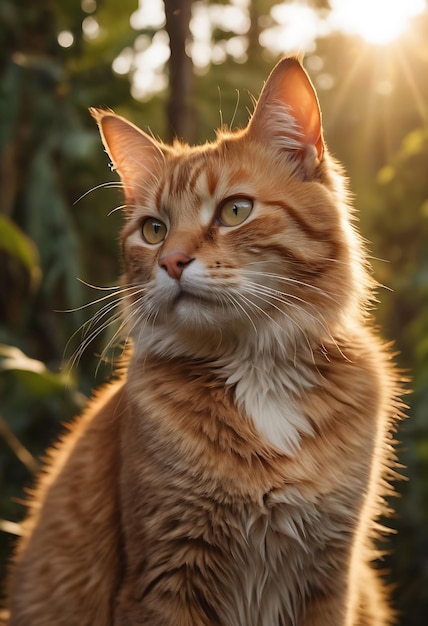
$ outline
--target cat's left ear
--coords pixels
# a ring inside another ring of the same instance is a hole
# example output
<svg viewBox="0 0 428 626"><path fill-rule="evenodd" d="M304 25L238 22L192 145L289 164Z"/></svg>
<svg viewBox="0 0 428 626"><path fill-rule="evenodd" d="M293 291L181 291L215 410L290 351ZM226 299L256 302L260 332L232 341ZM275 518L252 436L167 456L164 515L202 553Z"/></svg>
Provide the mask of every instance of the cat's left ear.
<svg viewBox="0 0 428 626"><path fill-rule="evenodd" d="M266 142L283 150L300 152L306 165L310 165L311 158L314 165L322 160L324 152L324 144L322 134L321 114L318 99L314 88L306 72L296 58L285 58L276 65L265 84L248 127L248 132L261 142Z"/></svg>
<svg viewBox="0 0 428 626"><path fill-rule="evenodd" d="M127 201L132 203L141 191L146 182L148 184L157 176L161 169L164 161L164 156L161 145L136 126L124 118L112 112L94 108L88 109L97 122L104 146L112 162L114 168L118 173L122 181Z"/></svg>

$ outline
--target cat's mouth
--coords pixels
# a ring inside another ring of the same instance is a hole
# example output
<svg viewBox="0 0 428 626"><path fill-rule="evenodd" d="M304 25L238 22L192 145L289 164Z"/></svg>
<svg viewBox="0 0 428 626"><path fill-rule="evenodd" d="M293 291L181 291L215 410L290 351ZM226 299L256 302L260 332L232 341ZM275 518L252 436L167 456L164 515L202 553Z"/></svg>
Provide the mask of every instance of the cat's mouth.
<svg viewBox="0 0 428 626"><path fill-rule="evenodd" d="M209 298L206 294L196 293L181 288L179 292L174 299L173 304L175 306L180 303L203 304L208 304L212 306L213 302L212 298Z"/></svg>

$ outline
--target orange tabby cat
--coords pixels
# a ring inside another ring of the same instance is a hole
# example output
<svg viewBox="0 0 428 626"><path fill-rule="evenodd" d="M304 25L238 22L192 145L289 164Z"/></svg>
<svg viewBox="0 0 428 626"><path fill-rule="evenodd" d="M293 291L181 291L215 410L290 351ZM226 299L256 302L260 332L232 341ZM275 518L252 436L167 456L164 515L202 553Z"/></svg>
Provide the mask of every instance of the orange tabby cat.
<svg viewBox="0 0 428 626"><path fill-rule="evenodd" d="M124 326L134 345L126 374L100 393L55 451L34 495L24 537L18 547L10 588L11 626L136 626L383 626L392 622L383 589L369 562L376 556L372 545L392 454L390 430L396 410L395 379L388 354L370 327L366 314L371 288L361 242L352 225L342 176L324 146L318 101L309 79L296 59L281 60L268 79L247 128L236 132L219 131L217 142L198 147L162 145L113 112L93 109L105 147L122 180L126 201L126 221L122 234L124 273L122 293Z"/></svg>

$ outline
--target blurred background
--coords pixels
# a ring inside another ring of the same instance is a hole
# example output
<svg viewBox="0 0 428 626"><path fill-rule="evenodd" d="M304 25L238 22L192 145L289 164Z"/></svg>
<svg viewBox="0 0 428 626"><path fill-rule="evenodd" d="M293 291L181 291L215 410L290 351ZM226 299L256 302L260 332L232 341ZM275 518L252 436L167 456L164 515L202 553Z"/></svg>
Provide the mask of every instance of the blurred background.
<svg viewBox="0 0 428 626"><path fill-rule="evenodd" d="M377 320L386 339L394 341L400 367L410 375L412 393L407 396L410 418L400 426L398 452L407 479L396 484L400 496L392 502L397 513L387 522L396 532L381 547L389 552L378 562L394 586L392 593L402 626L426 625L428 612L428 43L428 14L425 0L347 0L280 2L273 0L193 1L179 0L0 0L0 582L24 513L25 490L39 470L44 449L60 434L63 423L80 411L95 383L100 383L111 373L114 350L101 360L103 350L118 329L108 323L110 308L90 327L88 321L102 306L111 302L104 288L119 284L118 233L121 223L119 190L104 183L117 180L111 172L94 123L87 111L89 106L109 107L166 141L176 135L192 143L213 139L218 125L242 126L272 66L284 53L300 52L320 97L327 143L333 154L346 166L363 236L367 239L376 277L381 284ZM83 340L78 366L70 367ZM107 295L97 304L83 306Z"/></svg>

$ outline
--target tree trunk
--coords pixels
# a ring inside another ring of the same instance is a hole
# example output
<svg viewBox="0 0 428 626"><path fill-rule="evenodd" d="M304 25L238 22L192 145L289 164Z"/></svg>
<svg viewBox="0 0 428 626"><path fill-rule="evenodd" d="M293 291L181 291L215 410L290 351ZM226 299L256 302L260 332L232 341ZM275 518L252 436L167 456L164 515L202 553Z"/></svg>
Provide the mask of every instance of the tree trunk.
<svg viewBox="0 0 428 626"><path fill-rule="evenodd" d="M176 137L189 142L194 141L196 128L195 121L195 115L192 109L191 100L193 85L193 68L191 59L186 52L186 44L190 39L191 0L164 0L166 19L166 28L170 41L169 80L169 98L167 106L168 126L169 139Z"/></svg>

